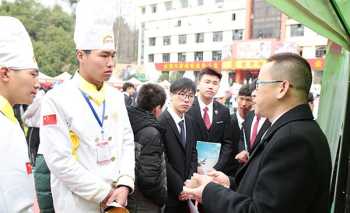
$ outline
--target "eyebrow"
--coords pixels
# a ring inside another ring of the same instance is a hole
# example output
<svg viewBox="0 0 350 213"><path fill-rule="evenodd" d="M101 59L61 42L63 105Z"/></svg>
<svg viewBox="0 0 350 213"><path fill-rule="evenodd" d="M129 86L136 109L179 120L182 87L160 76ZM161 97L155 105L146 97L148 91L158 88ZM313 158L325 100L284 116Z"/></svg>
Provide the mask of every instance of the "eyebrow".
<svg viewBox="0 0 350 213"><path fill-rule="evenodd" d="M113 52L109 51L101 51L100 54L107 54L112 55L116 55L116 51L111 51Z"/></svg>

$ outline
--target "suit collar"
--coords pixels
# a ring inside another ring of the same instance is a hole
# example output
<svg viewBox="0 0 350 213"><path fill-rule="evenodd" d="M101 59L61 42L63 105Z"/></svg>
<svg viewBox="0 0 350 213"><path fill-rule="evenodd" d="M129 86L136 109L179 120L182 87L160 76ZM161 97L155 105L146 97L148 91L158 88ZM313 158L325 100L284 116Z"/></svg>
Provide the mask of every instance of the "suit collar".
<svg viewBox="0 0 350 213"><path fill-rule="evenodd" d="M313 116L309 106L306 104L302 104L293 108L287 112L285 113L275 121L269 129L264 137L265 140L271 139L269 138L281 127L291 122L301 120L313 120Z"/></svg>

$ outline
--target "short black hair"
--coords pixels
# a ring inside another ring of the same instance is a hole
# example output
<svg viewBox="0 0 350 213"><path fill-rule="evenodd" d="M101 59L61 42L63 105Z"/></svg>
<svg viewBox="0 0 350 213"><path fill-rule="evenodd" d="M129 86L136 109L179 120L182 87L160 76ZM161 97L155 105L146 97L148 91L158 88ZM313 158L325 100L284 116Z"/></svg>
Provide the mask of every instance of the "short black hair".
<svg viewBox="0 0 350 213"><path fill-rule="evenodd" d="M199 80L201 80L201 78L205 75L212 75L218 77L221 81L222 75L222 74L215 70L209 67L205 67L207 68L202 69L199 74Z"/></svg>
<svg viewBox="0 0 350 213"><path fill-rule="evenodd" d="M289 80L295 89L303 91L305 98L307 98L312 82L312 76L311 67L307 60L297 54L293 53L281 53L273 55L266 60L269 62L273 62L273 70L271 74L279 80Z"/></svg>
<svg viewBox="0 0 350 213"><path fill-rule="evenodd" d="M310 92L308 95L308 102L313 102L314 100L314 95Z"/></svg>
<svg viewBox="0 0 350 213"><path fill-rule="evenodd" d="M186 78L181 78L179 79L174 81L170 86L170 91L173 95L174 94L181 91L191 91L194 95L196 91L196 86L194 82L190 79Z"/></svg>
<svg viewBox="0 0 350 213"><path fill-rule="evenodd" d="M252 91L251 88L250 84L245 84L241 86L238 93L239 96L251 96Z"/></svg>
<svg viewBox="0 0 350 213"><path fill-rule="evenodd" d="M156 84L150 83L148 83L143 85L140 89L138 93L137 99L137 107L141 108L150 112L156 107L159 106L163 107L165 103L166 99L166 94L164 89L160 86Z"/></svg>
<svg viewBox="0 0 350 213"><path fill-rule="evenodd" d="M135 85L129 82L125 82L123 85L122 89L124 92L129 88L135 88Z"/></svg>

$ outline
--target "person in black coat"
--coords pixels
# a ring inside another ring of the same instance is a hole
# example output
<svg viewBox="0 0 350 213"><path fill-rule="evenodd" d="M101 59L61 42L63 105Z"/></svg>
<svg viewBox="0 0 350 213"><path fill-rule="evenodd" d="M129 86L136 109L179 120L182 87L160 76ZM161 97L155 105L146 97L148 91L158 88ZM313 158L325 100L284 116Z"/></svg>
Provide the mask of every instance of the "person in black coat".
<svg viewBox="0 0 350 213"><path fill-rule="evenodd" d="M252 144L251 139L251 138L253 126L257 119L257 117L254 112L255 111L251 111L247 114L246 118L242 124L241 134L241 138L239 143L238 150L239 152L235 157L238 161L242 163L246 163L248 161L249 155L253 152L255 147L260 143L262 137L266 132L271 125L271 124L268 119L260 117L261 126L260 124L259 126L255 140Z"/></svg>
<svg viewBox="0 0 350 213"><path fill-rule="evenodd" d="M167 213L183 213L188 212L188 202L186 201L189 197L184 196L183 189L184 182L191 177L193 173L197 171L197 160L196 143L192 126L193 125L191 119L186 114L193 102L194 95L196 90L194 82L189 79L183 78L173 82L170 87L170 96L171 100L170 105L161 115L159 120L162 127L166 128L166 132L164 138L165 149L167 158L167 169L168 191L168 198L165 211Z"/></svg>
<svg viewBox="0 0 350 213"><path fill-rule="evenodd" d="M221 146L219 158L214 167L215 170L222 171L227 174L233 174L239 163L233 159L237 152L238 137L234 138L232 133L233 125L232 125L228 108L213 99L219 88L222 75L216 71L210 68L205 68L199 73L198 93L198 97L195 98L192 108L189 110L188 114L194 121L193 131L196 137L196 141L202 141L216 143L220 143ZM206 117L206 112L207 114L207 120Z"/></svg>
<svg viewBox="0 0 350 213"><path fill-rule="evenodd" d="M237 212L264 213L326 213L330 212L329 197L329 186L332 166L329 148L326 137L316 122L307 103L307 97L312 81L311 68L307 61L298 55L290 53L281 53L270 57L267 64L262 66L257 83L255 112L267 118L273 123L260 143L255 149L250 159L238 172L235 178L229 181L226 175L217 173L210 176L194 175L192 183L196 183L193 189L184 188L186 192L202 202L206 212L233 213Z"/></svg>
<svg viewBox="0 0 350 213"><path fill-rule="evenodd" d="M237 106L237 110L231 117L231 121L233 125L232 133L234 138L235 138L234 141L239 141L237 145L238 154L234 158L240 162L244 162L241 160L246 160L248 159L247 142L247 138L243 131L244 131L243 125L247 116L251 110L253 105L252 96L252 88L251 84L246 84L241 86L239 90L238 95L236 98Z"/></svg>
<svg viewBox="0 0 350 213"><path fill-rule="evenodd" d="M129 82L125 82L123 85L122 90L123 90L124 100L126 106L134 106L135 104L135 99L134 94L135 96L136 90L135 85Z"/></svg>
<svg viewBox="0 0 350 213"><path fill-rule="evenodd" d="M135 190L133 194L129 195L128 206L127 206L131 213L160 213L163 205L165 204L167 195L166 176L166 168L162 138L165 132L165 130L156 119L160 114L166 99L166 94L163 88L155 84L144 84L141 88L138 94L137 103L136 107L129 106L127 109L131 126L133 130L135 143Z"/></svg>

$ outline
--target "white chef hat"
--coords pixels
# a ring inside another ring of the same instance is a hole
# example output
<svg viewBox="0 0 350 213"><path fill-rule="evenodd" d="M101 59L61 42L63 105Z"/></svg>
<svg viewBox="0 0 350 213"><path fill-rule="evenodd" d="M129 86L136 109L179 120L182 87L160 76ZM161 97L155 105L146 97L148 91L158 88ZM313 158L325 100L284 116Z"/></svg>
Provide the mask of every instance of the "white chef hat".
<svg viewBox="0 0 350 213"><path fill-rule="evenodd" d="M115 50L114 38L113 29L113 24L115 20L116 16L117 7L116 6L116 0L80 0L77 5L76 10L76 22L75 27L74 40L76 45L76 49L86 50L101 49L111 49Z"/></svg>
<svg viewBox="0 0 350 213"><path fill-rule="evenodd" d="M0 36L0 67L6 67L16 69L38 69L38 68L33 51L32 43L28 34L25 28L21 22L17 19L13 17L5 16L0 16L0 27L1 31Z"/></svg>

